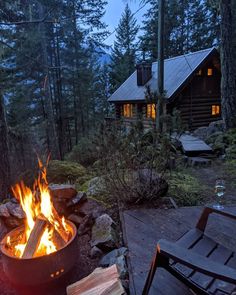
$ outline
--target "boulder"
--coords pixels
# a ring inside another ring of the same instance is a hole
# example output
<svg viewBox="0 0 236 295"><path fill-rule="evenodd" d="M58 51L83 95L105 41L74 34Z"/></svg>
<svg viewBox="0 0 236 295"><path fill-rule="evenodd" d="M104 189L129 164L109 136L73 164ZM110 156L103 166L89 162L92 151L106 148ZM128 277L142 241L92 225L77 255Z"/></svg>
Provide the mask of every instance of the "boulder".
<svg viewBox="0 0 236 295"><path fill-rule="evenodd" d="M118 268L120 274L120 278L123 279L126 277L128 272L127 269L125 257L127 253L128 249L124 247L121 248L117 249L116 249L107 254L100 260L99 265L99 266L106 267L116 264Z"/></svg>
<svg viewBox="0 0 236 295"><path fill-rule="evenodd" d="M53 198L65 200L71 199L76 197L77 193L77 192L74 185L66 184L50 184L49 187L50 192Z"/></svg>
<svg viewBox="0 0 236 295"><path fill-rule="evenodd" d="M90 256L92 259L99 258L103 255L103 253L98 247L94 246L94 248L93 246L90 252Z"/></svg>
<svg viewBox="0 0 236 295"><path fill-rule="evenodd" d="M188 165L194 167L206 167L211 165L212 161L210 159L199 157L189 157L188 160Z"/></svg>
<svg viewBox="0 0 236 295"><path fill-rule="evenodd" d="M6 235L7 231L7 229L3 221L0 219L0 240Z"/></svg>
<svg viewBox="0 0 236 295"><path fill-rule="evenodd" d="M105 190L105 181L103 177L96 177L92 179L88 182L87 196L94 197L99 196L103 194Z"/></svg>
<svg viewBox="0 0 236 295"><path fill-rule="evenodd" d="M6 205L7 204L1 204L0 207L0 217L7 217L5 218L10 217L10 213Z"/></svg>
<svg viewBox="0 0 236 295"><path fill-rule="evenodd" d="M137 182L139 185L139 194L143 196L145 199L145 195L149 195L156 196L155 198L160 198L165 196L168 191L168 183L155 172L154 170L150 169L140 169L137 173Z"/></svg>
<svg viewBox="0 0 236 295"><path fill-rule="evenodd" d="M9 215L11 216L6 218L5 217L4 222L7 227L7 228L12 229L13 229L22 225L23 225L24 221L23 219L20 219L16 217Z"/></svg>
<svg viewBox="0 0 236 295"><path fill-rule="evenodd" d="M195 131L194 129L193 135L203 140L205 140L207 137L208 131L208 127L201 127L197 128Z"/></svg>
<svg viewBox="0 0 236 295"><path fill-rule="evenodd" d="M22 208L19 203L8 202L7 201L6 206L10 214L15 217L20 219L24 219L25 218L25 214Z"/></svg>
<svg viewBox="0 0 236 295"><path fill-rule="evenodd" d="M91 230L94 223L94 220L92 216L90 215L88 215L84 217L80 225L79 224L78 234L81 236L86 234Z"/></svg>
<svg viewBox="0 0 236 295"><path fill-rule="evenodd" d="M104 209L97 201L90 199L87 200L87 201L77 206L76 207L74 211L78 213L79 215L86 216L88 215L93 217L95 219L104 213Z"/></svg>
<svg viewBox="0 0 236 295"><path fill-rule="evenodd" d="M106 214L101 215L103 216L98 217L95 221L95 223L92 229L92 233L91 246L96 246L102 250L105 251L111 250L115 248L117 248L116 247L118 243L118 237L117 233L115 229L115 224L111 217Z"/></svg>
<svg viewBox="0 0 236 295"><path fill-rule="evenodd" d="M71 207L82 203L86 201L87 199L87 194L84 192L78 192L76 196L70 200L68 201L67 206L67 207Z"/></svg>
<svg viewBox="0 0 236 295"><path fill-rule="evenodd" d="M83 221L83 217L80 216L75 214L72 214L68 216L68 220L72 222L78 227L79 227L79 226L82 222Z"/></svg>

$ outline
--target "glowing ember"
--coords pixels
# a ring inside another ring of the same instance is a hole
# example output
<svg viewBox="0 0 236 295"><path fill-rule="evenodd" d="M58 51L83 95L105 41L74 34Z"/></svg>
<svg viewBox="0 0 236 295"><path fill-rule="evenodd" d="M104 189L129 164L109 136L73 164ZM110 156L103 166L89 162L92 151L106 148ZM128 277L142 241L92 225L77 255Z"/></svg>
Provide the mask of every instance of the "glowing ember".
<svg viewBox="0 0 236 295"><path fill-rule="evenodd" d="M40 215L47 221L47 225L44 230L39 243L37 250L34 255L34 257L45 255L52 253L58 250L59 246L55 243L54 238L55 231L62 233L62 236L69 235L70 230L64 218L65 217L60 218L57 213L52 203L51 197L49 192L47 179L46 176L46 169L43 165L39 159L39 166L40 170L38 178L35 182L32 190L28 187L22 182L15 185L12 189L13 193L16 198L20 203L26 215L25 227L24 232L21 237L17 237L19 238L12 242L9 236L7 239L7 246L11 248L15 257L21 258L23 254L25 249L31 233L35 225L36 218Z"/></svg>

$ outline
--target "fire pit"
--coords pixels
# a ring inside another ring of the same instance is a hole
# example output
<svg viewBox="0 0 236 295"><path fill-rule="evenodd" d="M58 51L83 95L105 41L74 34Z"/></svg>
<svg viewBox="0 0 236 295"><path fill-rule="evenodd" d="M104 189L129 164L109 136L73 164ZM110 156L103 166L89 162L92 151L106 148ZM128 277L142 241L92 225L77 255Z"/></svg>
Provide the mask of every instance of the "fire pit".
<svg viewBox="0 0 236 295"><path fill-rule="evenodd" d="M77 230L74 224L64 218L59 216L54 207L51 198L46 177L46 168L39 162L40 171L38 179L35 182L32 190L23 183L17 184L13 189L14 195L19 201L26 216L25 225L17 228L13 230L4 237L1 242L1 247L3 267L6 274L10 281L14 284L24 286L31 286L47 284L63 276L71 270L75 263L78 255L77 238Z"/></svg>

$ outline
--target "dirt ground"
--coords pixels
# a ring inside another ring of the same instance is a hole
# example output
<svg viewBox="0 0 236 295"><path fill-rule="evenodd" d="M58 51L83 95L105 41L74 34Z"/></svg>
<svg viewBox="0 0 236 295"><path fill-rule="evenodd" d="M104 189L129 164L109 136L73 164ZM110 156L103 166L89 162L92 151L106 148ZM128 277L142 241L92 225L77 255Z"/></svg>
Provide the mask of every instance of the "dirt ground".
<svg viewBox="0 0 236 295"><path fill-rule="evenodd" d="M232 175L227 169L226 165L222 162L218 161L214 161L211 166L207 167L195 168L190 169L190 173L196 177L199 181L201 183L206 187L206 192L204 204L213 203L217 200L216 199L214 192L215 181L218 179L224 179L225 181L226 188L225 195L223 198L223 203L228 204L236 204L236 175Z"/></svg>

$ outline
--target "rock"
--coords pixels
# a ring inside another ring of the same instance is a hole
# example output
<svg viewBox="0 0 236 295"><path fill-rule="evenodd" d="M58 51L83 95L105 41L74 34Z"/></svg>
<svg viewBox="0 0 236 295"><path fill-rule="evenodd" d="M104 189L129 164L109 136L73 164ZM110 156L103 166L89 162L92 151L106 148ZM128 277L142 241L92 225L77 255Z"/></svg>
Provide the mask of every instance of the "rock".
<svg viewBox="0 0 236 295"><path fill-rule="evenodd" d="M63 199L67 199L66 200L74 198L77 194L77 192L74 185L64 184L52 184L48 186L51 194L53 198Z"/></svg>
<svg viewBox="0 0 236 295"><path fill-rule="evenodd" d="M72 214L68 216L68 220L72 222L78 227L79 227L79 226L82 222L83 221L83 217L80 216L75 214Z"/></svg>
<svg viewBox="0 0 236 295"><path fill-rule="evenodd" d="M94 223L94 220L92 216L90 215L88 215L84 217L80 225L79 224L78 234L81 236L89 232L91 229Z"/></svg>
<svg viewBox="0 0 236 295"><path fill-rule="evenodd" d="M0 206L0 217L7 217L5 218L10 217L10 214L8 209L6 205L7 204L3 204L1 205Z"/></svg>
<svg viewBox="0 0 236 295"><path fill-rule="evenodd" d="M145 195L150 195L157 196L154 198L160 198L164 196L165 196L168 191L168 183L155 172L154 170L150 169L140 169L137 173L137 183L139 183L139 194L145 198Z"/></svg>
<svg viewBox="0 0 236 295"><path fill-rule="evenodd" d="M117 234L115 230L115 224L111 217L106 214L101 215L103 216L98 217L95 221L95 223L92 229L92 233L91 246L96 246L102 250L105 251L115 249L118 243L118 238Z"/></svg>
<svg viewBox="0 0 236 295"><path fill-rule="evenodd" d="M90 252L90 256L92 259L101 257L103 254L103 253L98 247L94 246L94 248L93 246Z"/></svg>
<svg viewBox="0 0 236 295"><path fill-rule="evenodd" d="M7 208L10 214L15 217L20 219L24 219L25 218L25 214L19 203L15 203L9 202L7 203L6 204Z"/></svg>
<svg viewBox="0 0 236 295"><path fill-rule="evenodd" d="M71 207L82 203L86 201L87 199L87 194L84 192L78 192L76 196L67 203L67 207Z"/></svg>
<svg viewBox="0 0 236 295"><path fill-rule="evenodd" d="M7 231L7 229L3 221L1 219L0 222L0 240L6 235Z"/></svg>
<svg viewBox="0 0 236 295"><path fill-rule="evenodd" d="M88 182L88 184L87 195L92 197L99 196L103 194L105 190L105 181L103 177L96 177L92 179Z"/></svg>
<svg viewBox="0 0 236 295"><path fill-rule="evenodd" d="M208 131L208 127L201 127L197 128L195 131L194 129L193 135L203 140L205 140L207 137Z"/></svg>
<svg viewBox="0 0 236 295"><path fill-rule="evenodd" d="M104 209L97 201L90 199L88 199L88 200L77 207L76 206L75 212L79 212L77 213L83 216L89 215L93 217L95 219L104 213Z"/></svg>
<svg viewBox="0 0 236 295"><path fill-rule="evenodd" d="M99 266L106 267L115 264L119 267L118 268L120 274L120 278L123 279L127 276L127 268L126 263L125 256L127 253L128 249L124 247L123 247L119 249L116 249L112 251L103 257L99 263Z"/></svg>
<svg viewBox="0 0 236 295"><path fill-rule="evenodd" d="M127 253L128 249L125 247L121 247L121 248L113 250L107 254L100 260L99 265L99 266L106 267L115 263L117 262L115 262L117 258L117 257L121 256L125 256Z"/></svg>
<svg viewBox="0 0 236 295"><path fill-rule="evenodd" d="M20 219L16 217L12 216L9 217L4 219L4 222L7 227L11 229L13 229L22 225L23 225L23 219Z"/></svg>

